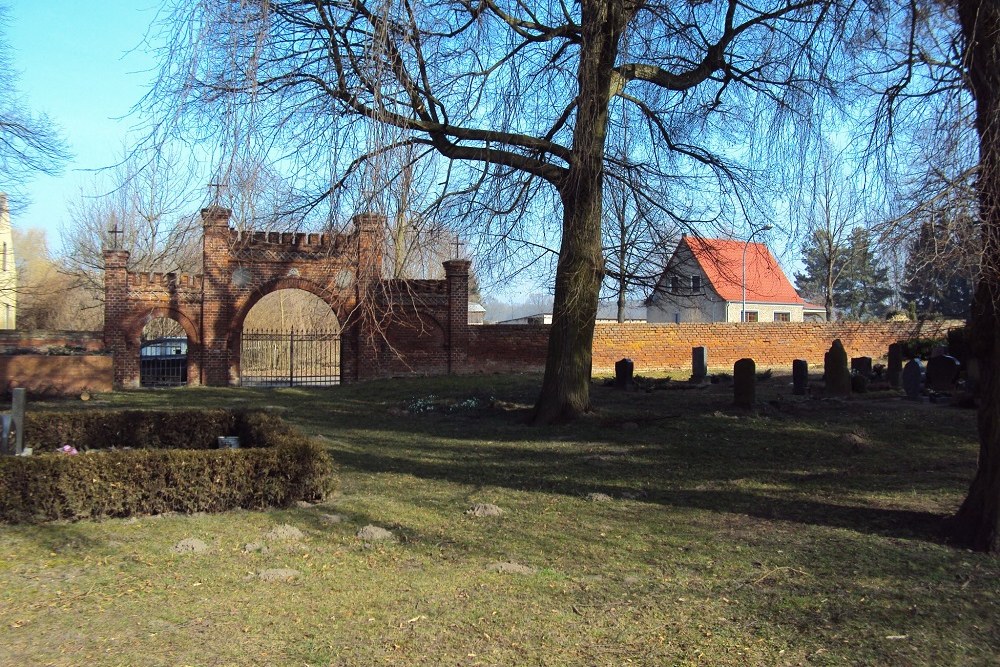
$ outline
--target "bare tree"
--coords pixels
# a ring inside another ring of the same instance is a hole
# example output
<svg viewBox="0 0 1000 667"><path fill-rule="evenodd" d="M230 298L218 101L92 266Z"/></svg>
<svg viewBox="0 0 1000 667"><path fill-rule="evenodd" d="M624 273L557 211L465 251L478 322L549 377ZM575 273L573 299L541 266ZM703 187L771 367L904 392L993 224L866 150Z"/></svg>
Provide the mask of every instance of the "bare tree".
<svg viewBox="0 0 1000 667"><path fill-rule="evenodd" d="M172 154L162 153L147 160L140 153L129 154L115 169L100 175L90 193L82 193L71 211L70 224L62 230L61 261L65 272L103 299L103 251L107 248L129 249L130 271L197 272L201 265L200 224L192 210L190 181L194 177L185 165Z"/></svg>
<svg viewBox="0 0 1000 667"><path fill-rule="evenodd" d="M805 267L805 272L795 274L796 286L805 292L804 296L820 301L825 306L827 322L835 320L837 315L836 298L839 286L852 265L851 253L854 246L850 241L853 230L863 224L862 213L863 200L845 170L842 160L825 141L818 148L816 158L793 207L798 220L796 225L807 234L802 248Z"/></svg>
<svg viewBox="0 0 1000 667"><path fill-rule="evenodd" d="M715 192L712 201L723 207L747 197L739 177L755 175L737 163L763 165L772 142L750 140L751 129L772 128L772 139L783 134L789 114L814 102L809 93L831 85L828 46L847 30L837 5L827 0L738 1L674 3L598 0L541 3L455 0L422 4L411 2L178 2L171 20L176 39L165 57L163 76L149 101L178 121L172 129L204 133L222 123L226 136L253 131L283 159L329 165L341 173L360 172L397 142L446 158L438 199L441 210L461 211L486 239L542 239L540 246L558 249L553 320L545 376L534 418L543 423L588 411L594 317L605 270L602 235L605 168L625 156L641 171L643 187L666 192L665 183L681 179L690 190L683 205L700 199L692 191ZM343 178L330 178L330 188L314 190L313 203L330 197ZM381 126L398 129L389 145L371 140ZM543 231L556 210L562 220L550 237ZM746 139L735 151L729 141L734 135ZM648 198L669 211L675 203ZM627 117L632 133L620 132Z"/></svg>
<svg viewBox="0 0 1000 667"><path fill-rule="evenodd" d="M33 175L38 173L53 174L59 172L68 155L65 145L51 121L43 114L33 113L22 104L18 90L18 76L10 58L3 29L6 21L6 8L0 5L0 91L4 91L0 98L0 191L10 194L11 205L16 209L24 199L19 186Z"/></svg>
<svg viewBox="0 0 1000 667"><path fill-rule="evenodd" d="M962 543L976 549L1000 553L1000 5L984 0L956 0L954 4L961 28L964 82L975 103L975 126L979 141L979 159L977 189L979 208L980 240L983 249L978 283L973 303L971 322L974 352L981 374L979 421L980 447L977 472L966 497L953 522L954 535Z"/></svg>

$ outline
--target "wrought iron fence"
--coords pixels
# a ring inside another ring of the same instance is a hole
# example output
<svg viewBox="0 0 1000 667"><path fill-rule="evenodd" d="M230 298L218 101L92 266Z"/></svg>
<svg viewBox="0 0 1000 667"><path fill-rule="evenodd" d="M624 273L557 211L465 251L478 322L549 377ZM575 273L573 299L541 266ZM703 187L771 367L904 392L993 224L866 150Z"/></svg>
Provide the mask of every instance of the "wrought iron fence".
<svg viewBox="0 0 1000 667"><path fill-rule="evenodd" d="M323 331L301 332L292 331L244 330L242 337L240 369L241 368L241 386L327 386L340 384L340 331Z"/></svg>

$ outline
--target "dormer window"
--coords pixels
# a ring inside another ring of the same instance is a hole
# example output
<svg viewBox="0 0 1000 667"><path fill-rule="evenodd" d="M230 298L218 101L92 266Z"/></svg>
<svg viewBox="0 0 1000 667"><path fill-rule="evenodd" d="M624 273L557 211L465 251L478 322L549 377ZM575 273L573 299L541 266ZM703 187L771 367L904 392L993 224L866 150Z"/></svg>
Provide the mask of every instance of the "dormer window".
<svg viewBox="0 0 1000 667"><path fill-rule="evenodd" d="M701 288L701 275L692 275L691 278L691 291L699 291Z"/></svg>
<svg viewBox="0 0 1000 667"><path fill-rule="evenodd" d="M670 288L672 292L676 292L680 290L679 283L679 277L673 276L670 280Z"/></svg>

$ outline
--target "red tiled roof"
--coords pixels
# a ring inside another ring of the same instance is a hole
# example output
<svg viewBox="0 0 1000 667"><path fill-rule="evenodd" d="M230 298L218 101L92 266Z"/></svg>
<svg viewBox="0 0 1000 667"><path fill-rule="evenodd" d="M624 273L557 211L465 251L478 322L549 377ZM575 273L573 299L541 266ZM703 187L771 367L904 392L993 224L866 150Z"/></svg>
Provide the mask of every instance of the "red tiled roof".
<svg viewBox="0 0 1000 667"><path fill-rule="evenodd" d="M765 244L753 242L747 246L743 240L712 239L687 236L680 241L686 244L710 283L723 299L730 302L743 301L743 254L746 247L746 298L748 302L794 304L805 303L795 290Z"/></svg>

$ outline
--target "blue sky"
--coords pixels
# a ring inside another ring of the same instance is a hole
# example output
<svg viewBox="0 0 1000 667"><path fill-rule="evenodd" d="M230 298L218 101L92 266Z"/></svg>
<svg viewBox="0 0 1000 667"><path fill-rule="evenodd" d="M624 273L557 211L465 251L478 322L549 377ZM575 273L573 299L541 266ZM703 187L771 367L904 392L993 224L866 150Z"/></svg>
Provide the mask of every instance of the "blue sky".
<svg viewBox="0 0 1000 667"><path fill-rule="evenodd" d="M67 223L70 203L79 199L81 188L88 190L95 177L90 171L111 165L119 158L137 119L125 117L146 91L154 75L155 62L145 39L150 26L156 18L159 4L150 1L104 0L83 3L76 0L8 0L5 35L11 58L19 72L19 92L29 110L46 113L58 125L73 155L60 177L38 176L24 188L32 201L14 217L13 226L20 228L38 227L47 229L50 247L57 248L60 228Z"/></svg>

